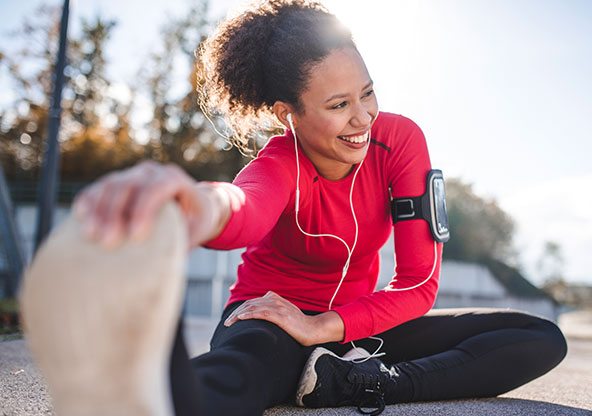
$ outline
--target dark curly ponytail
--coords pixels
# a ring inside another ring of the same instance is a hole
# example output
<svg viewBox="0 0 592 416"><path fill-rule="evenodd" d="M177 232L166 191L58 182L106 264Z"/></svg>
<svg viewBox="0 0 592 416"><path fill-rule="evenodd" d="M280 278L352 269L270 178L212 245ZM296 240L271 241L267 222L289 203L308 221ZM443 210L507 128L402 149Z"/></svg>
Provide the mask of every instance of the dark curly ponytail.
<svg viewBox="0 0 592 416"><path fill-rule="evenodd" d="M216 30L204 43L199 51L201 87L199 92L202 108L206 114L223 114L227 125L233 133L232 141L243 150L247 149L249 140L256 137L257 131L279 127L271 109L277 100L289 103L298 109L302 107L298 99L306 87L310 69L335 49L350 47L355 48L351 33L323 6L317 1L299 0L265 0L249 8L242 13L221 23Z"/></svg>

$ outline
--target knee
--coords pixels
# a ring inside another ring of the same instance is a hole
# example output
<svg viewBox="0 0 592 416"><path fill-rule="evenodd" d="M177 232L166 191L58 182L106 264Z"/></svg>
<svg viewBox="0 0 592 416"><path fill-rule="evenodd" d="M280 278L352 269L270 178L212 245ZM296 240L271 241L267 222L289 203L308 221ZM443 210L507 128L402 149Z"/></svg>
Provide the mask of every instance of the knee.
<svg viewBox="0 0 592 416"><path fill-rule="evenodd" d="M240 321L234 324L232 327L228 328L229 332L222 341L217 344L214 348L225 347L231 347L238 350L258 352L264 355L268 355L276 351L283 339L281 329L274 324L264 321L251 320L247 321Z"/></svg>
<svg viewBox="0 0 592 416"><path fill-rule="evenodd" d="M248 352L251 358L264 362L272 362L282 356L291 356L296 357L300 355L301 345L282 329L273 323L261 320L247 320L237 322L230 327L226 328L215 334L211 344L211 350L222 348L237 351Z"/></svg>
<svg viewBox="0 0 592 416"><path fill-rule="evenodd" d="M555 354L556 365L560 363L565 357L567 353L568 349L567 343L565 338L562 332L556 324L551 323L553 329L552 330L550 336L550 343Z"/></svg>
<svg viewBox="0 0 592 416"><path fill-rule="evenodd" d="M263 328L251 328L236 335L229 344L238 349L244 351L251 351L256 355L260 355L266 357L278 350L278 335Z"/></svg>
<svg viewBox="0 0 592 416"><path fill-rule="evenodd" d="M540 334L540 342L537 343L537 348L540 353L539 355L546 357L547 363L550 369L556 366L565 358L568 349L566 340L562 332L556 324L548 320L539 317L539 322L537 326Z"/></svg>

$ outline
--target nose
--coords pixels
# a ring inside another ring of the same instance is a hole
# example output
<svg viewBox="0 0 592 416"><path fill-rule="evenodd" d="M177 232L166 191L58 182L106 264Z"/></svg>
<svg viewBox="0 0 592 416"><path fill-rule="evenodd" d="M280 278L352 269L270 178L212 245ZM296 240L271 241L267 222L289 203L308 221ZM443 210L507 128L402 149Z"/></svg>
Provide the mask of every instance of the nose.
<svg viewBox="0 0 592 416"><path fill-rule="evenodd" d="M350 122L351 126L357 128L362 128L369 127L372 123L374 116L371 108L363 103L359 102L354 108Z"/></svg>

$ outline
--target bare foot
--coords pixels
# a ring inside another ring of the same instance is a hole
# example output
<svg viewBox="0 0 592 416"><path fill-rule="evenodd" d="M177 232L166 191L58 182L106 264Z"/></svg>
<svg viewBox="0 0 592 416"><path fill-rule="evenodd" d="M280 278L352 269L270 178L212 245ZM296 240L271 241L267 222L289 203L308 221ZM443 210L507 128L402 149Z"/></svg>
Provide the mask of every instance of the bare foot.
<svg viewBox="0 0 592 416"><path fill-rule="evenodd" d="M107 249L85 238L80 223L73 215L49 236L25 274L21 296L21 306L27 340L37 364L45 376L57 412L60 416L101 415L170 415L174 413L170 395L168 365L174 334L181 310L185 285L185 271L187 248L186 226L176 204L170 203L164 207L154 225L151 235L143 242L125 241L116 249Z"/></svg>

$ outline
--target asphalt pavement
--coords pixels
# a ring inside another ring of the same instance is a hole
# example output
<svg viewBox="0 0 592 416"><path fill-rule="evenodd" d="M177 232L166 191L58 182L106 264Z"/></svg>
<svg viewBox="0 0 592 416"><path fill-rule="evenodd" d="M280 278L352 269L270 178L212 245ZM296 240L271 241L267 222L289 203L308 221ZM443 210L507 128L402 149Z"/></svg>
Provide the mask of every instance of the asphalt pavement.
<svg viewBox="0 0 592 416"><path fill-rule="evenodd" d="M547 374L517 389L496 398L472 400L403 404L387 406L383 415L427 416L469 416L480 415L511 416L515 415L526 416L555 415L578 416L592 416L592 311L566 313L560 319L559 324L567 338L569 350L567 356L559 366ZM54 415L48 393L41 376L31 359L30 354L23 340L0 341L0 416L25 416ZM191 354L198 354L208 350L208 341L215 325L214 321L189 317L186 321L186 337ZM311 416L358 415L357 411L350 407L330 409L305 409L288 406L281 406L266 410L265 416L313 415Z"/></svg>

